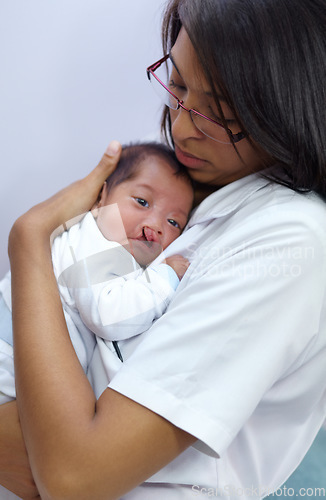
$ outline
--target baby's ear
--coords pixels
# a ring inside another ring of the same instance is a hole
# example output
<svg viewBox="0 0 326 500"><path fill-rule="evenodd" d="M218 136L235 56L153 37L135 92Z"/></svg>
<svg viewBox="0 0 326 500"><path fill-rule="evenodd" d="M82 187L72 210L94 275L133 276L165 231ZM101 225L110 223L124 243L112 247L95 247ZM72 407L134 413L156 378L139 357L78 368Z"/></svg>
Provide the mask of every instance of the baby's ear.
<svg viewBox="0 0 326 500"><path fill-rule="evenodd" d="M106 185L106 181L105 181L99 194L97 200L91 209L91 212L94 218L96 219L98 215L99 208L103 205L103 199L105 195Z"/></svg>

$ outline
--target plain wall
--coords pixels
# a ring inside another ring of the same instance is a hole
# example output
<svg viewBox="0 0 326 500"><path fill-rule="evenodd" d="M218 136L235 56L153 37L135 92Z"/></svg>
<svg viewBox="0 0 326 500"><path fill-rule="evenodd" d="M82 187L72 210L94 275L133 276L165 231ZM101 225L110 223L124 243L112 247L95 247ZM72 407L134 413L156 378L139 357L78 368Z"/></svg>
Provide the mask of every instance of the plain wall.
<svg viewBox="0 0 326 500"><path fill-rule="evenodd" d="M7 241L10 228L16 218L34 204L46 198L62 187L85 174L97 163L111 139L127 142L143 139L152 134L158 134L161 106L147 79L146 67L161 57L160 27L164 0L0 0L0 153L1 157L0 180L0 277L8 270Z"/></svg>

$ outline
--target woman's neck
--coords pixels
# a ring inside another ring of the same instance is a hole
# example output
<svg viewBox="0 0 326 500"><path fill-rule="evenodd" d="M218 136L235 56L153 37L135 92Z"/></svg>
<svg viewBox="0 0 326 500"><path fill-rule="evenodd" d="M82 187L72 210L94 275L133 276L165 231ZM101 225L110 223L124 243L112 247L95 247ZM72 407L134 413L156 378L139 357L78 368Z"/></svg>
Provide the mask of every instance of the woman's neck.
<svg viewBox="0 0 326 500"><path fill-rule="evenodd" d="M195 190L193 208L197 207L205 198L214 192L218 189L219 189L219 186L211 185L207 184L203 184L195 182L194 185L194 192Z"/></svg>

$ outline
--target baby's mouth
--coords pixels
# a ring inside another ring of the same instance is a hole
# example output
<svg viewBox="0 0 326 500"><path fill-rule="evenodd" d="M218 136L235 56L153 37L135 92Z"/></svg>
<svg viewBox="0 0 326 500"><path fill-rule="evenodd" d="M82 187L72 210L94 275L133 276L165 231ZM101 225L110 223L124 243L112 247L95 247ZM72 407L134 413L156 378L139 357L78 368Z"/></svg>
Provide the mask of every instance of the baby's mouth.
<svg viewBox="0 0 326 500"><path fill-rule="evenodd" d="M134 257L138 263L142 266L146 266L150 264L162 251L162 247L157 234L152 230L145 226L141 229L141 233L136 238L129 240L131 248L131 252Z"/></svg>
<svg viewBox="0 0 326 500"><path fill-rule="evenodd" d="M148 243L159 243L159 238L156 232L152 229L147 226L145 226L142 228L142 232L143 236Z"/></svg>

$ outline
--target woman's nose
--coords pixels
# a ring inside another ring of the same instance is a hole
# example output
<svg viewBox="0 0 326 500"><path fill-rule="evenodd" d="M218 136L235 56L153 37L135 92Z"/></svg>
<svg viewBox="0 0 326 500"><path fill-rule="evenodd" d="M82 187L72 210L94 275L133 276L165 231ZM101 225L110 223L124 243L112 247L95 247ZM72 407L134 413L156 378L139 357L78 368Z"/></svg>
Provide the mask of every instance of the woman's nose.
<svg viewBox="0 0 326 500"><path fill-rule="evenodd" d="M175 140L180 141L185 140L190 138L194 138L198 139L203 135L197 128L192 121L191 116L189 112L180 107L178 110L170 110L171 125L172 135Z"/></svg>

